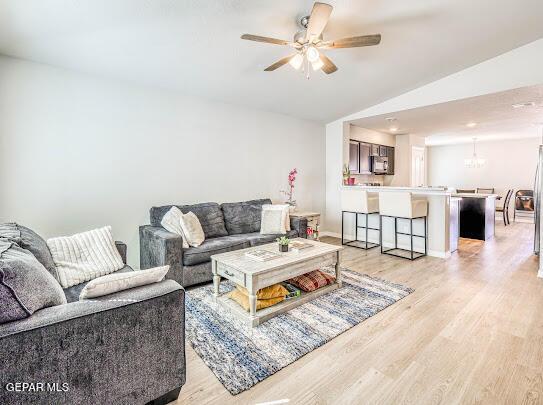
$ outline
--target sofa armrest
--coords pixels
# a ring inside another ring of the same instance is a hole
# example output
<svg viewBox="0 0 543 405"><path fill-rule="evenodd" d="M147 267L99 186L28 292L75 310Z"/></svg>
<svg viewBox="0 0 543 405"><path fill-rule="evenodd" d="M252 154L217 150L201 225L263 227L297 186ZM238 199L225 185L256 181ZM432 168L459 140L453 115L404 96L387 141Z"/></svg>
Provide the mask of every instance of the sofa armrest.
<svg viewBox="0 0 543 405"><path fill-rule="evenodd" d="M298 236L302 238L307 238L307 219L302 217L290 217L290 221L291 229L299 231L298 232Z"/></svg>
<svg viewBox="0 0 543 405"><path fill-rule="evenodd" d="M140 245L140 268L145 269L159 266L170 265L166 278L174 280L183 285L182 263L183 253L183 242L181 236L167 231L161 227L156 227L149 225L145 225L139 227Z"/></svg>
<svg viewBox="0 0 543 405"><path fill-rule="evenodd" d="M123 242L119 241L115 241L115 245L121 257L124 264L126 265L127 263L127 245Z"/></svg>
<svg viewBox="0 0 543 405"><path fill-rule="evenodd" d="M76 403L80 404L103 403L145 403L161 396L183 385L185 381L184 316L184 289L170 279L159 283L140 287L90 300L85 300L43 309L23 320L0 325L0 403L20 404L27 403ZM14 383L43 383L42 389L22 391L13 391Z"/></svg>

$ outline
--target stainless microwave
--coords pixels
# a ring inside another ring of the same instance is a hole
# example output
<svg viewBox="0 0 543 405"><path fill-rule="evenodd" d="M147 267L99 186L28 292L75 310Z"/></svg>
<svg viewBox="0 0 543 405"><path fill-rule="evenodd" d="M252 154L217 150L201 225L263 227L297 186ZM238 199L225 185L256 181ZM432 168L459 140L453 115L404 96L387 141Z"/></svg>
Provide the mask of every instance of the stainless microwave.
<svg viewBox="0 0 543 405"><path fill-rule="evenodd" d="M387 174L388 170L388 157L377 156L373 156L372 159L372 172L375 174Z"/></svg>

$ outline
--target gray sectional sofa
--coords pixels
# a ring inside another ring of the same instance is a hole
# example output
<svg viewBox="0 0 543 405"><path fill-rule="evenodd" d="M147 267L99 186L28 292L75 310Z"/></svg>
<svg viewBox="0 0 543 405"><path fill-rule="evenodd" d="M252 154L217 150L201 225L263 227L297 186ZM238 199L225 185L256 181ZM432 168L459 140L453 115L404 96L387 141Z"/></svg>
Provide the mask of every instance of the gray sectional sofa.
<svg viewBox="0 0 543 405"><path fill-rule="evenodd" d="M213 202L190 205L180 205L176 206L184 213L193 212L198 218L205 234L205 240L200 246L184 249L182 245L182 239L179 235L169 232L160 225L163 217L173 205L154 207L150 208L150 225L141 225L139 230L140 240L140 265L142 269L165 265L170 265L170 270L166 277L176 281L185 287L213 280L212 279L210 256L217 254L272 242L280 235L260 235L260 228L262 205L271 203L271 199L260 199L242 202L217 204ZM302 218L291 218L289 237L306 237L307 227L307 220Z"/></svg>
<svg viewBox="0 0 543 405"><path fill-rule="evenodd" d="M0 323L0 404L164 404L176 399L186 378L186 368L184 340L185 321L184 314L184 289L171 279L140 287L93 299L78 301L81 285L64 290L67 303L48 303L22 319ZM3 302L9 302L8 294L13 294L13 281L5 278L14 273L5 267L13 263L4 253L13 248L20 255L32 255L42 266L43 273L56 273L54 263L44 240L30 229L14 224L0 224L0 297ZM28 277L29 288L38 296L43 295L42 286L32 285L32 277ZM116 243L120 254L126 264L126 244ZM10 307L1 308L5 315L10 313ZM118 271L134 271L128 265ZM33 384L25 387L21 383ZM62 295L59 283L57 287Z"/></svg>

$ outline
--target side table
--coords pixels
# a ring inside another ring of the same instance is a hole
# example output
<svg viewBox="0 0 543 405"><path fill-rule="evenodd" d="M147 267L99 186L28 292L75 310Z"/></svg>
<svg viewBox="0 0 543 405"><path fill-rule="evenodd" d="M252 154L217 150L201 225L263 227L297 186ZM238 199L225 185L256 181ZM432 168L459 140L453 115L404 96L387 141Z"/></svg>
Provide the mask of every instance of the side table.
<svg viewBox="0 0 543 405"><path fill-rule="evenodd" d="M291 217L303 218L307 218L308 227L308 231L307 238L315 240L319 240L320 213L316 212L306 211L295 211L290 213Z"/></svg>

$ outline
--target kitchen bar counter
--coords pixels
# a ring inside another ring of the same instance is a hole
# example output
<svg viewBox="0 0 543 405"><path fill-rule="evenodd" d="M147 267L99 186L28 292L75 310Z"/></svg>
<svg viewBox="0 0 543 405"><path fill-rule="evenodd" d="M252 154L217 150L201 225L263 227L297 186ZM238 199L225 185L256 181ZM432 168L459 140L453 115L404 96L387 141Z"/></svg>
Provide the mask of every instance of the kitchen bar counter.
<svg viewBox="0 0 543 405"><path fill-rule="evenodd" d="M495 199L499 196L495 194L488 194L468 193L452 193L452 196L456 197L465 198L483 198L487 199L488 198L493 198Z"/></svg>
<svg viewBox="0 0 543 405"><path fill-rule="evenodd" d="M495 223L496 195L472 194L461 194L460 211L460 237L481 240L488 240L494 237L495 231Z"/></svg>
<svg viewBox="0 0 543 405"><path fill-rule="evenodd" d="M453 194L449 191L448 191L443 187L404 187L382 186L371 186L357 185L349 186L343 185L342 187L346 189L362 189L371 192L376 192L399 191L408 191L418 195L449 195Z"/></svg>
<svg viewBox="0 0 543 405"><path fill-rule="evenodd" d="M343 186L343 189L352 191L365 190L372 193L387 192L410 192L417 196L425 197L428 201L428 220L427 224L428 246L427 254L434 257L447 258L451 255L450 230L451 206L451 193L444 188L434 187L417 188L409 187L363 186ZM383 218L383 246L388 247L394 247L394 218ZM398 219L398 232L409 233L410 220L405 219ZM413 233L421 236L424 232L423 220L414 220L413 225ZM398 235L398 248L409 248L410 244L409 236ZM424 241L420 238L414 238L414 251L424 253ZM368 220L371 228L377 228L379 223L379 214L372 214ZM379 243L378 232L374 231L368 235L368 242ZM354 228L353 218L344 222L346 231ZM356 240L364 240L364 236L362 231ZM365 218L360 215L359 224L363 224ZM347 233L345 237L351 240L355 237Z"/></svg>
<svg viewBox="0 0 543 405"><path fill-rule="evenodd" d="M347 186L343 185L343 189L358 190L365 190L372 193L389 192L410 192L417 196L425 197L428 201L428 222L427 226L428 238L428 256L446 258L457 248L457 236L485 240L490 239L494 234L494 217L495 203L497 194L455 193L443 187L407 187L365 186L361 185ZM392 247L394 242L393 223L393 218L384 218L383 225L383 246ZM398 231L407 233L409 229L409 220L398 219ZM374 214L368 219L370 227L378 227L379 215ZM422 221L415 221L414 226L414 234L423 234L423 229ZM424 249L422 240L415 238L415 251L422 252ZM367 237L369 242L378 243L378 233L374 232ZM399 239L399 247L406 247L408 242ZM353 229L347 220L345 224L345 229ZM459 226L458 231L458 217L460 217ZM359 223L364 220L359 217ZM353 234L347 237L353 238Z"/></svg>

